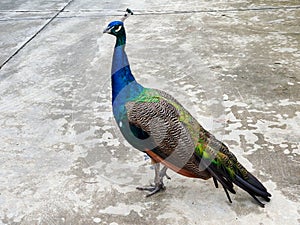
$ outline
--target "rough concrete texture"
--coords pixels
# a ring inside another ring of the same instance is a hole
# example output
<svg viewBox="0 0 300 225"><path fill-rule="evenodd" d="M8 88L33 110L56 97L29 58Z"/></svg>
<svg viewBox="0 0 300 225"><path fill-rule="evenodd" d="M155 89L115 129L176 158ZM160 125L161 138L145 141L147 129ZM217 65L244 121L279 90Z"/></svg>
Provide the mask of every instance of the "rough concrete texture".
<svg viewBox="0 0 300 225"><path fill-rule="evenodd" d="M54 0L50 1L30 0L15 1L1 0L0 7L1 56L0 88L0 224L120 224L300 224L300 218L300 145L300 104L300 6L298 1L262 1L258 0L218 1L177 0L173 1L138 1ZM129 146L115 127L111 110L110 64L115 40L112 36L101 34L103 30L110 21L120 18L127 6L137 14L126 21L127 37L127 52L134 75L144 86L162 88L176 97L209 130L228 145L242 163L261 180L273 195L271 202L261 209L247 193L238 188L231 205L222 190L214 188L213 182L186 178L169 171L172 180L166 182L167 190L149 198L144 197L145 193L137 191L134 187L148 183L154 177L149 160L145 160L143 154Z"/></svg>

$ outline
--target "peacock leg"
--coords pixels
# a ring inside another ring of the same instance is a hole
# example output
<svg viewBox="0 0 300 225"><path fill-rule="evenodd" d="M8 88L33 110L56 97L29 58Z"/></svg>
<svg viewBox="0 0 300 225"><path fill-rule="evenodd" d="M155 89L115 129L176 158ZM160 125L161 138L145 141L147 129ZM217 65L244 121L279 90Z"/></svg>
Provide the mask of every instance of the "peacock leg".
<svg viewBox="0 0 300 225"><path fill-rule="evenodd" d="M151 192L145 196L148 197L153 195L163 190L165 190L165 187L163 183L163 178L165 175L168 179L169 177L168 175L167 177L165 166L160 172L160 165L161 164L158 163L154 164L155 174L154 183L147 187L137 187L138 190L149 191Z"/></svg>
<svg viewBox="0 0 300 225"><path fill-rule="evenodd" d="M167 177L165 178L170 179L172 178L170 177L166 174L166 172L168 168L165 166L164 166L159 173L160 178L163 179L163 177Z"/></svg>

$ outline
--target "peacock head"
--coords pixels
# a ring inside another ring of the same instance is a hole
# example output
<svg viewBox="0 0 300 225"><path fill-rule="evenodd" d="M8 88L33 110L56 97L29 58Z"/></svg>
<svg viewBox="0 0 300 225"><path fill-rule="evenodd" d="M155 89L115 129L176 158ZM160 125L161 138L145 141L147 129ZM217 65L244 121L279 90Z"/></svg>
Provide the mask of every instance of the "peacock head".
<svg viewBox="0 0 300 225"><path fill-rule="evenodd" d="M117 37L117 36L124 35L125 31L124 27L124 23L121 21L112 21L114 22L110 22L103 32L103 33L107 33L113 35Z"/></svg>
<svg viewBox="0 0 300 225"><path fill-rule="evenodd" d="M121 36L125 34L124 21L131 15L133 15L133 12L129 9L127 7L125 14L120 21L115 21L111 22L103 32L103 33L107 33L113 35L117 37Z"/></svg>

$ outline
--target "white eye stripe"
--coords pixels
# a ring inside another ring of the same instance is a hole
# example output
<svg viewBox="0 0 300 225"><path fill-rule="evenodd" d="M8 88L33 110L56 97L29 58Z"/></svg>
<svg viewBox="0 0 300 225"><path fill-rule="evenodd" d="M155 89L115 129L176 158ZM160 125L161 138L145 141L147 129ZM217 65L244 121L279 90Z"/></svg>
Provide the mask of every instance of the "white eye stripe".
<svg viewBox="0 0 300 225"><path fill-rule="evenodd" d="M114 31L119 32L121 30L122 26L118 26L120 27L116 30Z"/></svg>

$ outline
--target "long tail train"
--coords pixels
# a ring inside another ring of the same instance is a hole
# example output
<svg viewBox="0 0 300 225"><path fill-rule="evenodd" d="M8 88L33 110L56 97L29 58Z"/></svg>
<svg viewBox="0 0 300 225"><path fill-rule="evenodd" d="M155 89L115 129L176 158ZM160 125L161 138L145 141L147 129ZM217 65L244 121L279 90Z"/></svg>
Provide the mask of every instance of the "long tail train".
<svg viewBox="0 0 300 225"><path fill-rule="evenodd" d="M235 174L234 178L233 178L228 174L226 170L220 170L220 168L213 168L217 166L215 166L211 164L207 168L208 170L211 174L213 178L216 188L218 188L218 182L220 182L223 187L224 190L229 201L230 202L232 203L230 196L228 192L228 191L234 194L236 193L234 189L233 188L233 183L235 184L250 194L261 207L264 207L264 203L263 203L256 197L260 197L262 198L269 203L271 195L258 179L249 172L247 170L247 176L243 179L242 176L243 175Z"/></svg>

